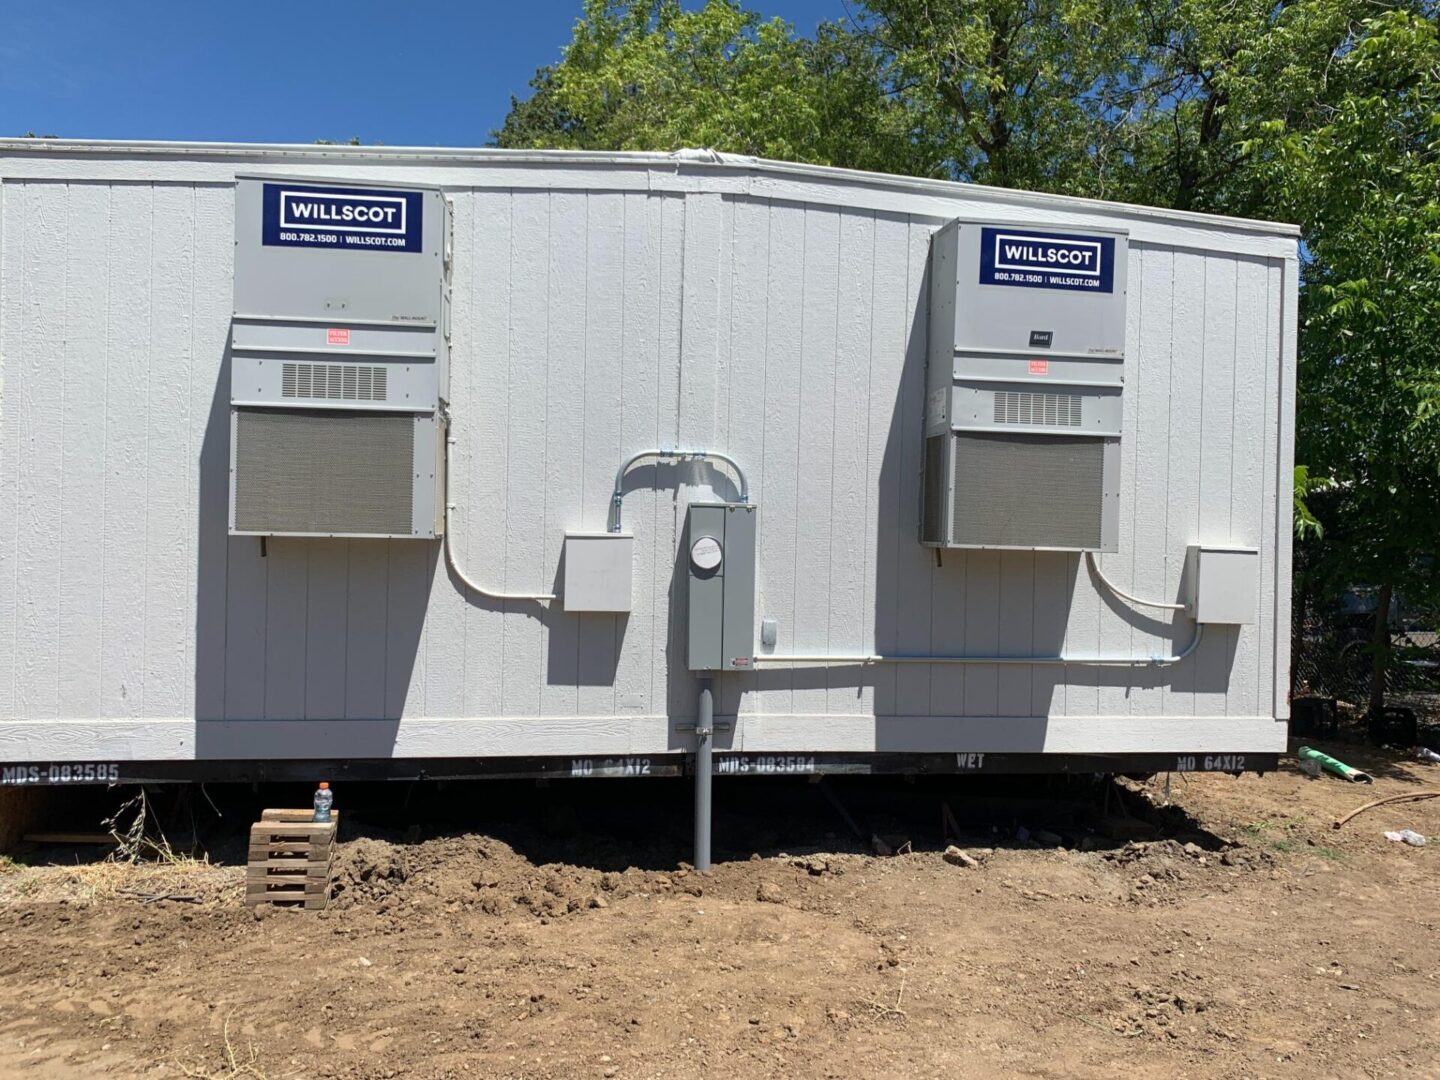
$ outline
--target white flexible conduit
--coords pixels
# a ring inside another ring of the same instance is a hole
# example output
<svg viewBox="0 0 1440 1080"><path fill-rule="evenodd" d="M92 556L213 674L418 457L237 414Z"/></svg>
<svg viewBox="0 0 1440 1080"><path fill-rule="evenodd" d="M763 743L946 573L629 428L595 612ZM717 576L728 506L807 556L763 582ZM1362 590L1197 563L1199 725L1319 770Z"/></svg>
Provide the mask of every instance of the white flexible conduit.
<svg viewBox="0 0 1440 1080"><path fill-rule="evenodd" d="M1160 667L1177 664L1191 655L1202 641L1204 625L1196 622L1195 632L1190 642L1181 650L1171 655L1142 657L1048 655L1044 656L908 655L859 654L855 655L804 655L760 654L754 657L755 664L800 665L857 664L861 665L884 664L1072 665L1095 666ZM1179 611L1187 610L1187 605L1146 601L1129 595L1118 589L1102 575L1091 551L1086 553L1088 564L1102 585L1119 597L1136 605Z"/></svg>
<svg viewBox="0 0 1440 1080"><path fill-rule="evenodd" d="M556 599L555 594L543 593L518 593L500 592L484 587L472 579L459 564L452 545L454 503L449 501L451 486L451 462L454 456L453 449L456 440L452 436L446 440L450 450L446 453L444 485L445 499L443 547L448 565L459 580L469 589L480 595L493 600L548 602Z"/></svg>
<svg viewBox="0 0 1440 1080"><path fill-rule="evenodd" d="M1086 556L1089 567L1100 582L1113 594L1130 603L1138 606L1177 611L1187 610L1187 605L1174 603L1152 601L1139 598L1126 593L1118 588L1104 576L1092 551L1087 551Z"/></svg>
<svg viewBox="0 0 1440 1080"><path fill-rule="evenodd" d="M759 654L754 657L755 664L808 665L854 664L859 665L886 664L960 664L983 665L1073 665L1094 666L1161 667L1173 665L1190 656L1200 644L1204 625L1197 623L1194 636L1184 649L1170 656L1126 657L1046 655L1040 656L926 655L895 655L873 654L841 655L803 655Z"/></svg>

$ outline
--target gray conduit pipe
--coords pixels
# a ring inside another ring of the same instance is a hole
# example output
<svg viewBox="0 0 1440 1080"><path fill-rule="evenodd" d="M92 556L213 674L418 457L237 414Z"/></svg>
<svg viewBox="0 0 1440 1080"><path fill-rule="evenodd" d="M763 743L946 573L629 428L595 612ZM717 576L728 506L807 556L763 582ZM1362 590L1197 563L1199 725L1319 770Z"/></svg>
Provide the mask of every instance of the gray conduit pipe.
<svg viewBox="0 0 1440 1080"><path fill-rule="evenodd" d="M617 471L613 490L610 532L621 532L621 510L623 498L623 480L626 472L638 462L649 458L678 461L695 460L717 461L729 466L738 480L739 500L743 503L748 502L748 484L743 471L735 459L722 452L701 450L682 451L657 448L637 452L628 457Z"/></svg>
<svg viewBox="0 0 1440 1080"><path fill-rule="evenodd" d="M713 704L712 685L710 679L703 679L700 684L696 729L697 742L695 768L694 811L694 868L702 873L711 870L712 790L713 780Z"/></svg>

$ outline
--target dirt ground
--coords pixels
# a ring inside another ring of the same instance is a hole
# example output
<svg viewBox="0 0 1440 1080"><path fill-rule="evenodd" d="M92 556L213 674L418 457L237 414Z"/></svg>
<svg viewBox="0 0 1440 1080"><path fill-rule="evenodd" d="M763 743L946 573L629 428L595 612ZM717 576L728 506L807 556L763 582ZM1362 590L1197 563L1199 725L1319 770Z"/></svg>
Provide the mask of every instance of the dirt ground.
<svg viewBox="0 0 1440 1080"><path fill-rule="evenodd" d="M743 855L745 819L729 818L727 859L705 876L639 845L606 847L572 819L531 853L572 852L569 862L533 863L511 840L467 831L345 839L329 911L257 915L242 906L241 869L223 865L7 867L0 875L0 1075L64 1080L93 1077L730 1077L1207 1077L1440 1076L1440 800L1371 810L1337 833L1330 821L1373 797L1440 785L1440 770L1349 748L1342 755L1377 772L1373 788L1299 775L1174 777L1164 812L1164 777L1125 786L1130 807L1161 826L1154 840L1112 840L1088 830L1087 817L971 805L959 786L910 793L907 804L931 808L906 821L917 853L866 855L832 812L795 816L763 838L792 846ZM947 863L937 814L942 798L958 808L975 867ZM1435 839L1423 849L1385 841L1381 831L1409 826ZM143 901L158 892L182 892L198 901ZM1013 825L1028 812L1030 837L1016 840Z"/></svg>

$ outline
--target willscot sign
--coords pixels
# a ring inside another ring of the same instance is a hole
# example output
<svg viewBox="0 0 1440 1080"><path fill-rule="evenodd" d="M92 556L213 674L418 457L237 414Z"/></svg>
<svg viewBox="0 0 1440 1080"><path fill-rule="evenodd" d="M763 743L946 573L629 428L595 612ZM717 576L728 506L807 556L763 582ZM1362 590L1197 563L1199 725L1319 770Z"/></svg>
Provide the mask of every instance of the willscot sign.
<svg viewBox="0 0 1440 1080"><path fill-rule="evenodd" d="M315 186L290 183L265 183L262 196L262 245L289 246L368 251L422 252L423 192L390 189L367 189Z"/></svg>
<svg viewBox="0 0 1440 1080"><path fill-rule="evenodd" d="M979 284L1090 291L1113 293L1114 261L1114 239L1110 237L983 227L981 231Z"/></svg>

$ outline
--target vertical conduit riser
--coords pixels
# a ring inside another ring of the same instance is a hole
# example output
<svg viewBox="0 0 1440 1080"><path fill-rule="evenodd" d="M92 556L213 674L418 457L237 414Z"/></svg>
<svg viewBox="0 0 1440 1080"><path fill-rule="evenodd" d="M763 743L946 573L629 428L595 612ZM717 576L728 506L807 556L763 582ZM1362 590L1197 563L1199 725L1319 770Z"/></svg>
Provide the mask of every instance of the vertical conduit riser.
<svg viewBox="0 0 1440 1080"><path fill-rule="evenodd" d="M711 869L711 822L713 773L712 769L713 703L711 684L708 680L702 680L699 696L696 728L697 740L695 769L694 865L698 871L706 872Z"/></svg>

